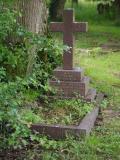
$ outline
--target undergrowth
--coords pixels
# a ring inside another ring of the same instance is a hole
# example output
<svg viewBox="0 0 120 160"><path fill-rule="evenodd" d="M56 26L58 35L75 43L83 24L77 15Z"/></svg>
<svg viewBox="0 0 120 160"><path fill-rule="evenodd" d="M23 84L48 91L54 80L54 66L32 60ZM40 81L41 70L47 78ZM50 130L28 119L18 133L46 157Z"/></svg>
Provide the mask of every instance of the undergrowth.
<svg viewBox="0 0 120 160"><path fill-rule="evenodd" d="M95 104L93 103L85 102L85 101L80 99L66 100L62 100L56 99L51 101L46 99L46 102L44 103L40 103L40 104L36 102L26 104L27 108L26 106L21 112L23 118L24 116L27 122L32 124L33 123L37 123L52 124L69 125L78 125L81 119L94 108ZM42 101L40 100L39 100L40 102Z"/></svg>

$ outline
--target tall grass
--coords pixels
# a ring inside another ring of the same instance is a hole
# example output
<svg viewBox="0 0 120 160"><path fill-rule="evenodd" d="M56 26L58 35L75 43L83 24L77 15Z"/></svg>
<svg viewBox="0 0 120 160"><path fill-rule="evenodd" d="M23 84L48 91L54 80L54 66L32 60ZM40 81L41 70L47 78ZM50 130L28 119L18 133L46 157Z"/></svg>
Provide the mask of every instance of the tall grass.
<svg viewBox="0 0 120 160"><path fill-rule="evenodd" d="M99 2L91 1L83 0L79 0L79 1L78 5L74 4L73 8L75 9L76 19L76 20L81 21L86 21L90 23L91 24L99 24L108 25L106 26L110 25L114 25L114 22L112 18L111 20L111 16L110 14L108 15L109 14L103 15L99 15L97 11L97 3ZM66 6L66 8L70 8L72 7L70 1L67 1L65 8Z"/></svg>

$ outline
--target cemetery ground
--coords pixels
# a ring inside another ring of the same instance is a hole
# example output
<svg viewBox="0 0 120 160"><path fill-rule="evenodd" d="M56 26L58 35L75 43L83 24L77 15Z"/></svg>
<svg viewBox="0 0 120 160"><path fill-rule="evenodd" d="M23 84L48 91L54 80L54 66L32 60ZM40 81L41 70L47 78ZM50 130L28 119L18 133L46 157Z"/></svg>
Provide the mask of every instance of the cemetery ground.
<svg viewBox="0 0 120 160"><path fill-rule="evenodd" d="M110 30L108 26L102 26L94 24L95 25L90 25L89 32L84 34L76 34L76 43L74 61L74 66L82 66L85 70L85 74L91 78L91 83L92 87L96 88L98 92L105 93L106 97L102 105L102 114L103 118L102 120L98 118L95 128L89 137L87 137L84 139L74 140L76 139L70 137L63 141L52 141L48 143L53 143L50 148L54 151L46 150L44 153L44 159L50 159L50 157L57 159L84 160L119 160L120 158L120 47L120 31L118 27L110 26ZM55 38L61 39L61 35L56 34Z"/></svg>
<svg viewBox="0 0 120 160"><path fill-rule="evenodd" d="M10 152L6 151L6 159L31 160L35 159L52 160L109 160L120 160L120 31L119 27L114 26L111 22L107 22L102 19L100 24L95 19L95 22L91 21L89 16L88 19L86 17L86 21L89 21L89 29L88 33L76 34L76 42L74 60L74 65L79 66L85 69L85 74L91 78L91 85L95 88L100 92L104 93L106 97L101 106L102 112L102 117L98 117L95 128L94 129L90 136L83 138L77 139L73 137L67 137L66 139L57 141L53 140L41 135L37 136L31 135L31 139L36 141L30 144L29 148L24 149L19 151ZM26 95L26 100L30 102L29 109L24 109L22 113L25 117L28 122L29 126L33 122L38 122L43 115L36 115L37 108L36 103L31 102L35 101L39 94L38 92L34 92L30 90ZM73 101L64 101L64 105L62 101L58 101L51 104L53 106L54 105L58 106L58 112L56 111L52 113L55 115L55 112L57 112L56 117L50 117L48 120L49 123L55 123L60 121L64 124L70 124L74 120L67 117L69 116L65 116L65 112L66 106L74 106L75 102ZM89 111L89 104L84 103L85 108L81 107L82 111L81 118L87 112ZM61 42L61 34L55 34L55 39ZM83 19L84 21L85 16L78 17L77 13L77 19ZM31 111L31 106L34 107L34 115ZM60 120L57 114L62 114L62 118ZM74 111L75 117L81 115L75 115L79 113ZM49 101L46 101L46 105L50 106ZM62 110L59 107L63 106L65 105ZM77 104L81 105L81 100ZM87 111L85 110L87 105ZM74 122L76 124L76 118ZM76 104L76 109L78 109ZM63 121L63 117L65 118ZM43 121L43 119L40 120Z"/></svg>
<svg viewBox="0 0 120 160"><path fill-rule="evenodd" d="M85 70L86 75L91 78L91 85L99 91L105 94L106 98L104 102L102 110L103 120L98 120L95 128L91 135L91 136L85 138L78 141L68 139L64 141L64 145L68 144L69 146L65 147L62 151L59 150L55 153L51 152L51 156L58 157L65 159L76 159L81 160L79 159L88 160L119 160L120 158L120 31L119 27L113 25L113 23L109 21L105 21L102 19L100 23L96 21L94 22L88 19L91 17L85 19L89 22L89 29L88 33L76 34L76 41L74 61L74 66L82 66ZM61 41L61 34L56 34L54 37ZM90 15L86 14L81 16L77 16L78 20L86 17L85 15ZM66 155L59 152L66 151ZM48 156L49 158L49 153Z"/></svg>
<svg viewBox="0 0 120 160"><path fill-rule="evenodd" d="M63 140L57 141L51 140L44 136L37 137L38 142L31 144L30 148L22 151L20 153L16 151L12 156L15 155L16 159L24 159L24 156L27 160L30 159L38 159L41 157L45 160L54 160L52 159L59 160L57 159L64 160L64 159L71 160L120 160L120 53L119 44L117 48L115 44L120 42L120 32L118 27L111 26L112 30L108 30L108 26L104 26L90 25L89 32L84 34L76 34L76 46L74 60L75 65L82 66L85 70L85 74L91 78L91 85L98 89L96 90L102 92L107 96L102 105L102 113L103 119L98 119L95 127L93 131L90 136L84 138L76 139L73 137L69 137ZM28 121L36 122L39 120L40 116L39 117L25 109L24 112ZM26 93L27 100L30 101L34 100L39 94L31 91L28 93ZM72 120L64 115L64 111L62 108L61 113L58 109L58 113L62 115L65 119L62 123L70 124ZM58 114L55 118L50 118L51 122L59 121ZM75 102L69 102L65 101L65 106L73 104ZM56 33L55 40L57 35L58 42L61 38L61 35L57 34ZM112 48L110 44L105 48L102 46L105 45L111 43L111 41L114 47ZM62 106L61 102L55 102L54 105ZM31 135L31 139L37 139L35 137ZM11 154L9 152L8 157L11 157ZM89 105L88 108L89 111Z"/></svg>

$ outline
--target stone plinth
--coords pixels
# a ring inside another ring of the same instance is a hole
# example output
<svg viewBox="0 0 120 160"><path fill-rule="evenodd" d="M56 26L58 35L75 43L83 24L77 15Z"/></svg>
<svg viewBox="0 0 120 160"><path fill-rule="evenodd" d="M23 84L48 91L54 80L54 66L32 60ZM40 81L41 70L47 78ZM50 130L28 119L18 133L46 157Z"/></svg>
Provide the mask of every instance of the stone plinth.
<svg viewBox="0 0 120 160"><path fill-rule="evenodd" d="M64 97L76 97L78 95L82 96L84 98L89 101L93 101L95 97L96 93L96 91L92 89L89 88L89 83L90 79L89 78L84 76L84 72L83 69L79 68L75 68L72 70L65 70L61 68L58 68L54 70L54 74L52 79L50 80L50 84L53 88L57 90L57 96Z"/></svg>
<svg viewBox="0 0 120 160"><path fill-rule="evenodd" d="M69 46L69 50L65 51L64 50L63 59L63 68L56 68L58 69L54 70L53 77L50 81L50 85L54 88L57 89L57 96L65 98L71 98L80 95L85 99L88 101L93 101L95 98L96 94L96 90L89 88L89 78L86 77L85 78L83 69L79 68L74 68L73 65L73 60L74 42L74 33L77 32L87 32L88 28L88 23L86 22L75 22L74 13L75 12L71 9L66 9L68 10L64 10L63 17L63 22L54 22L50 23L50 30L53 32L62 32L63 34L63 39L64 45L65 45Z"/></svg>
<svg viewBox="0 0 120 160"><path fill-rule="evenodd" d="M71 70L63 70L62 68L59 68L55 69L53 73L54 75L53 81L54 79L55 81L57 77L57 80L62 81L71 81L72 80L74 82L79 82L83 79L84 75L84 70L80 68L74 68Z"/></svg>

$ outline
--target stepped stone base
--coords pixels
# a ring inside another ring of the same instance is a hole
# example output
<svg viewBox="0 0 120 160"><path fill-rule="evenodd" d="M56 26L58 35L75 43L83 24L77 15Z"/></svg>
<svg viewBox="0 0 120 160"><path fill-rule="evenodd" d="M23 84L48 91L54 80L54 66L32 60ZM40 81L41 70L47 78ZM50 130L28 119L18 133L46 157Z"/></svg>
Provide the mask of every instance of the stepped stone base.
<svg viewBox="0 0 120 160"><path fill-rule="evenodd" d="M55 79L62 81L66 81L79 82L83 79L84 75L84 70L80 68L74 68L71 70L65 70L61 68L56 68L58 69L55 69L53 73L54 75L54 76L53 80L57 80Z"/></svg>
<svg viewBox="0 0 120 160"><path fill-rule="evenodd" d="M96 96L96 90L92 88L90 88L85 98L85 100L89 102L93 102L95 100Z"/></svg>
<svg viewBox="0 0 120 160"><path fill-rule="evenodd" d="M53 88L57 90L57 96L59 97L63 97L63 99L68 97L69 98L77 97L79 95L88 101L94 101L96 94L96 90L89 88L89 84L90 80L89 78L84 76L84 72L83 69L79 68L75 68L72 70L65 70L61 68L58 68L54 70L53 74L53 78L50 80L50 84Z"/></svg>
<svg viewBox="0 0 120 160"><path fill-rule="evenodd" d="M56 88L57 90L58 88L58 94L61 95L63 94L65 96L72 97L76 95L74 94L79 94L84 97L88 93L89 83L89 78L85 77L80 83L80 81L76 82L70 81L63 81L57 80L59 81L55 80L57 81L50 81L50 85Z"/></svg>

